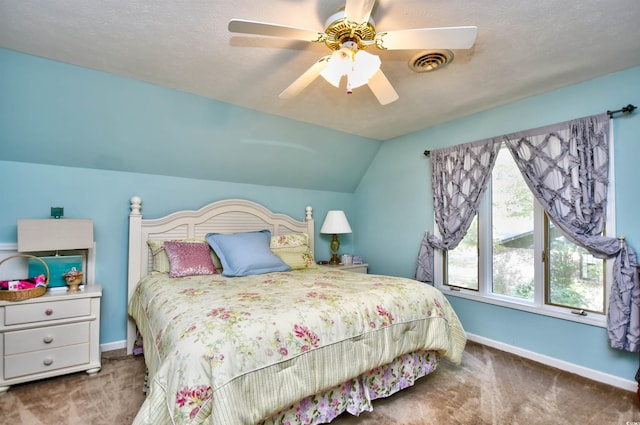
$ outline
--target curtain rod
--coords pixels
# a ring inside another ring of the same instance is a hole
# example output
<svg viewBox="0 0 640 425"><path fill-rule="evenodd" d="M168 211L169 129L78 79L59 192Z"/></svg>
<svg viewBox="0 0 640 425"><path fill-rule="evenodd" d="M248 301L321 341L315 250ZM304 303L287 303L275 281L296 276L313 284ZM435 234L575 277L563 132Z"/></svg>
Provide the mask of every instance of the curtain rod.
<svg viewBox="0 0 640 425"><path fill-rule="evenodd" d="M609 117L609 118L613 118L613 115L618 113L629 114L633 112L637 108L635 105L629 104L626 106L621 108L621 109L613 111L607 110L606 112Z"/></svg>
<svg viewBox="0 0 640 425"><path fill-rule="evenodd" d="M609 117L610 118L614 118L613 115L618 113L627 114L633 113L633 111L638 108L635 105L629 104L625 106L618 110L613 111L607 110L606 113ZM424 153L425 156L429 156L431 152L430 150L425 150Z"/></svg>

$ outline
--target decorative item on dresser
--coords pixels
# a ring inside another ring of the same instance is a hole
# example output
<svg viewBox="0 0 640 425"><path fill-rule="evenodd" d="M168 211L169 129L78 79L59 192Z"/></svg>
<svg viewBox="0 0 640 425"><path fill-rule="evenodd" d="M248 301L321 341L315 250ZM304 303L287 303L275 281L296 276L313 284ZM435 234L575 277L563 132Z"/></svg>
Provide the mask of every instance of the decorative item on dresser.
<svg viewBox="0 0 640 425"><path fill-rule="evenodd" d="M47 263L38 257L25 254L18 254L7 257L0 261L0 266L8 261L21 258L33 259L40 262L43 266L45 270L45 274L35 277L26 278L26 280L18 279L6 280L0 281L0 300L9 301L19 301L44 295L47 289L47 285L50 281L50 273Z"/></svg>
<svg viewBox="0 0 640 425"><path fill-rule="evenodd" d="M333 234L330 246L332 256L329 262L330 264L335 265L339 264L338 252L340 247L340 243L337 234L347 234L352 232L351 228L344 212L339 210L333 210L328 212L321 228L320 233L325 234Z"/></svg>

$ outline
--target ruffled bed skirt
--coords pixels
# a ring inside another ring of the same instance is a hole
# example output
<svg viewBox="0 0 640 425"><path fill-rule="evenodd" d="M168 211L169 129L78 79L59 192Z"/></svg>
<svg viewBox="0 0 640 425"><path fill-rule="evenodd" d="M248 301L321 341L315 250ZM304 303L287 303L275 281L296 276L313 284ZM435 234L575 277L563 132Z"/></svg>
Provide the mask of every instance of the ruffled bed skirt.
<svg viewBox="0 0 640 425"><path fill-rule="evenodd" d="M416 380L435 371L441 357L436 351L424 351L409 354L398 357L391 363L374 369L341 385L332 388L318 395L309 396L287 409L279 412L269 419L263 422L262 425L301 424L308 425L321 424L330 422L345 411L356 416L363 412L373 410L372 400L387 397L405 388L412 386Z"/></svg>

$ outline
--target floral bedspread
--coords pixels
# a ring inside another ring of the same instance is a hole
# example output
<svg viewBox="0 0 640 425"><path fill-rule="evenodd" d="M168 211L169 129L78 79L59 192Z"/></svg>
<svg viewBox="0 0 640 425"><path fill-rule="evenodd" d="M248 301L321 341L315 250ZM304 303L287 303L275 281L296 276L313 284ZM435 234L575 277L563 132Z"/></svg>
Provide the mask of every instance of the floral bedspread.
<svg viewBox="0 0 640 425"><path fill-rule="evenodd" d="M454 362L460 361L466 340L464 332L457 317L444 296L431 286L409 279L353 273L325 268L234 278L226 278L219 275L170 279L167 274L152 274L141 281L129 305L129 314L134 318L143 337L145 358L149 371L149 393L133 424L252 424L287 414L287 408L301 400L319 400L308 396L322 394L329 400L328 390L350 391L343 384L396 360L395 367L403 368L410 364L425 374L435 365L437 355L444 355ZM412 363L401 357L407 353L424 353Z"/></svg>

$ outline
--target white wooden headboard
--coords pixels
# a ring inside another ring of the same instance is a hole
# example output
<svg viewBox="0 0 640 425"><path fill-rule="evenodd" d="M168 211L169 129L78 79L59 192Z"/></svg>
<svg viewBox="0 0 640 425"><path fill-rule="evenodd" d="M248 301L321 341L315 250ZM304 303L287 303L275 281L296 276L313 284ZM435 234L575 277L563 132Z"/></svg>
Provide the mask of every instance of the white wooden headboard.
<svg viewBox="0 0 640 425"><path fill-rule="evenodd" d="M198 210L190 210L178 211L158 219L143 219L141 211L142 201L141 197L133 196L130 201L129 227L128 266L128 302L137 287L139 280L151 272L152 258L151 253L146 241L150 239L169 239L204 238L207 233L215 232L222 233L234 233L269 229L273 235L280 235L303 232L309 234L309 246L314 250L314 223L311 206L306 207L304 220L300 221L286 215L273 212L261 205L251 201L236 199L218 201L207 205ZM135 323L128 317L127 334L127 353L131 355L135 339Z"/></svg>

